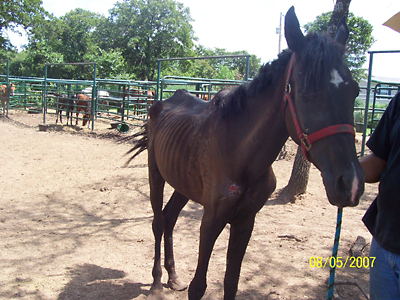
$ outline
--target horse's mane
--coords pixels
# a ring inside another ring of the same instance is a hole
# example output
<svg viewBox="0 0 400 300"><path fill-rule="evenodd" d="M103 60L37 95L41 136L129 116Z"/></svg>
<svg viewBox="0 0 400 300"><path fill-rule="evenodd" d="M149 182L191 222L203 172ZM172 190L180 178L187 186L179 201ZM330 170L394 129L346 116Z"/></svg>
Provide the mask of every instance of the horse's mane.
<svg viewBox="0 0 400 300"><path fill-rule="evenodd" d="M214 99L215 106L220 108L220 116L225 117L229 115L239 113L246 106L247 100L265 91L269 87L276 84L283 74L292 52L289 50L285 50L279 54L278 59L266 64L261 67L257 76L253 78L253 80L239 86L227 93L217 93Z"/></svg>
<svg viewBox="0 0 400 300"><path fill-rule="evenodd" d="M296 61L300 63L300 68L303 72L302 73L303 82L299 85L301 90L312 92L323 89L329 83L330 73L334 64L338 59L342 60L342 56L344 52L344 48L326 35L317 33L311 33L306 36L305 48L296 57ZM266 64L261 67L257 76L251 81L237 87L227 94L225 93L215 98L215 106L220 108L220 115L222 118L232 114L236 114L244 109L248 100L261 93L265 92L268 88L276 86L278 82L282 77L292 54L291 50L287 49L280 53L276 60Z"/></svg>

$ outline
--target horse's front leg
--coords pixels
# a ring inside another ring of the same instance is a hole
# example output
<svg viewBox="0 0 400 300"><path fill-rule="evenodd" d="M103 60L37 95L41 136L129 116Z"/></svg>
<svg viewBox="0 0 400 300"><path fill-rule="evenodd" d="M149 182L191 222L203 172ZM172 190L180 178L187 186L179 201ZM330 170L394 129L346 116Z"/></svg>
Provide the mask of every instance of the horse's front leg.
<svg viewBox="0 0 400 300"><path fill-rule="evenodd" d="M189 199L176 191L175 191L168 202L163 211L164 215L164 231L165 267L168 273L168 285L171 289L181 291L187 288L187 285L182 284L179 280L175 269L175 265L173 251L173 230L180 212L187 203Z"/></svg>
<svg viewBox="0 0 400 300"><path fill-rule="evenodd" d="M70 116L70 112L69 108L67 108L66 113L67 123L67 127L68 125Z"/></svg>
<svg viewBox="0 0 400 300"><path fill-rule="evenodd" d="M238 214L232 219L231 224L230 235L227 256L227 263L224 282L224 300L228 300L235 299L238 287L238 283L240 275L241 266L246 250L249 241L254 227L255 217L256 213L264 206L267 200L275 189L276 185L276 179L271 167L252 187L247 190L243 200Z"/></svg>
<svg viewBox="0 0 400 300"><path fill-rule="evenodd" d="M198 262L197 267L194 278L190 284L188 292L189 300L198 300L202 298L204 294L207 287L206 279L206 275L208 268L209 262L214 245L216 240L220 234L227 223L226 221L221 218L217 218L214 212L211 212L205 206L200 231L200 241Z"/></svg>
<svg viewBox="0 0 400 300"><path fill-rule="evenodd" d="M57 113L56 125L58 122L60 109L59 111L59 105L57 102L56 107L56 115Z"/></svg>
<svg viewBox="0 0 400 300"><path fill-rule="evenodd" d="M227 257L227 263L224 282L224 300L230 300L235 299L238 287L238 283L240 275L241 266L244 255L254 227L255 216L251 216L244 221L237 222L231 224L230 235Z"/></svg>

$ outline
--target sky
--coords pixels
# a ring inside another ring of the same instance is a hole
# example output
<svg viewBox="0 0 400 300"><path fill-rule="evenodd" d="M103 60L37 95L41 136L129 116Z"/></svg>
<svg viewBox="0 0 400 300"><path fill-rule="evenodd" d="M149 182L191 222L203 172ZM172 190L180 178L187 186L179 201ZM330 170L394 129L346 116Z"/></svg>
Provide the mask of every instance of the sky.
<svg viewBox="0 0 400 300"><path fill-rule="evenodd" d="M314 21L317 16L325 12L333 10L336 0L248 0L244 1L196 0L175 0L182 3L189 8L193 20L192 25L198 39L197 43L209 48L222 48L228 51L235 51L244 50L259 57L263 63L269 62L277 57L279 46L279 36L276 32L280 22L280 15L284 15L289 8L293 5L301 26L309 22ZM367 20L373 25L373 37L377 40L370 50L400 50L400 34L382 24L400 10L400 0L381 0L377 1L365 0L352 0L350 6L350 12ZM43 0L43 7L49 12L59 17L76 8L82 8L108 16L108 12L118 0L70 0L66 1L52 0ZM400 53L395 54L384 54L374 55L373 64L373 76L400 78ZM10 33L11 42L16 45L26 43L26 39ZM282 30L281 49L288 48ZM368 60L364 67L368 68ZM282 16L282 29L284 20Z"/></svg>

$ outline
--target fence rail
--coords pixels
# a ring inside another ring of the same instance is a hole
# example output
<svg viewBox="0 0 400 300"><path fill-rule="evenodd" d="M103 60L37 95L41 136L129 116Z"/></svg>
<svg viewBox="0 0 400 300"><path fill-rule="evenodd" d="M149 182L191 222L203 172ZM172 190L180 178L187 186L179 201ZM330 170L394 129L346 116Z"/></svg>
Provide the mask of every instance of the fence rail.
<svg viewBox="0 0 400 300"><path fill-rule="evenodd" d="M90 120L95 122L98 119L105 119L111 121L117 121L134 125L141 125L147 117L148 108L152 105L155 95L155 82L147 81L113 80L107 80L97 79L95 87L93 81L64 79L41 78L22 78L9 76L7 80L15 85L15 90L8 103L8 108L14 110L21 110L43 114L43 123L49 123L49 119L45 118L50 115L57 115L57 120L60 113L63 117L69 115L75 123L88 118L84 115L86 110L90 115ZM82 102L77 104L76 94L82 93L89 98L86 104ZM0 77L0 81L5 80Z"/></svg>
<svg viewBox="0 0 400 300"><path fill-rule="evenodd" d="M7 82L15 85L14 95L10 96L10 100L8 104L8 109L21 110L43 114L43 123L58 122L59 117L69 117L71 122L76 124L88 119L92 122L92 129L94 129L94 123L100 119L117 123L126 123L133 126L141 126L146 119L149 108L157 100L156 89L156 82L148 81L97 79L93 97L93 81L64 79L24 77L8 77L8 81L4 75L0 75L0 85ZM159 99L163 100L169 97L178 89L183 88L205 100L210 100L220 90L241 84L245 82L240 80L229 80L196 78L173 76L165 76L160 80L159 91ZM370 90L373 96L372 108L367 111L367 117L362 103L355 107L355 123L367 124L371 133L385 109L374 107L376 103L389 101L392 95L400 89L399 85L391 84L380 84ZM78 106L75 96L78 92L94 99L89 102L81 102ZM364 95L367 91L367 87L362 87L359 100L364 103ZM48 115L57 116L49 121ZM90 113L85 115L85 110Z"/></svg>
<svg viewBox="0 0 400 300"><path fill-rule="evenodd" d="M9 109L16 110L22 110L30 112L43 114L43 124L58 122L60 118L67 119L74 124L89 120L92 122L92 130L97 120L101 119L115 123L125 123L135 126L141 126L146 119L149 108L157 100L156 89L156 82L150 81L117 80L103 79L96 79L94 87L93 80L82 80L24 77L9 77L8 82L15 84L15 91L9 102ZM229 80L220 80L171 76L167 76L161 79L160 100L165 99L178 89L183 88L205 100L211 99L221 89L241 84L245 81ZM76 94L81 93L90 98L89 102L83 102L77 103ZM1 74L0 81L5 80ZM48 116L58 116L55 118L48 118Z"/></svg>

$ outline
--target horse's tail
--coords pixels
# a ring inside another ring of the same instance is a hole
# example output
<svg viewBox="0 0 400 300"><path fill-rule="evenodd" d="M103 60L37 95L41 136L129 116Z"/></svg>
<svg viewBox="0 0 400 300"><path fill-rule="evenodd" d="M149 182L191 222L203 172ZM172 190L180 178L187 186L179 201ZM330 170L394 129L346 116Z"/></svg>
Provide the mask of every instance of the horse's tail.
<svg viewBox="0 0 400 300"><path fill-rule="evenodd" d="M138 155L142 152L146 150L147 150L147 144L148 138L146 130L146 124L144 124L138 132L128 137L121 140L122 141L134 140L133 143L134 144L133 148L126 153L126 155L133 153L133 154L126 163L125 166L129 165L130 162Z"/></svg>

